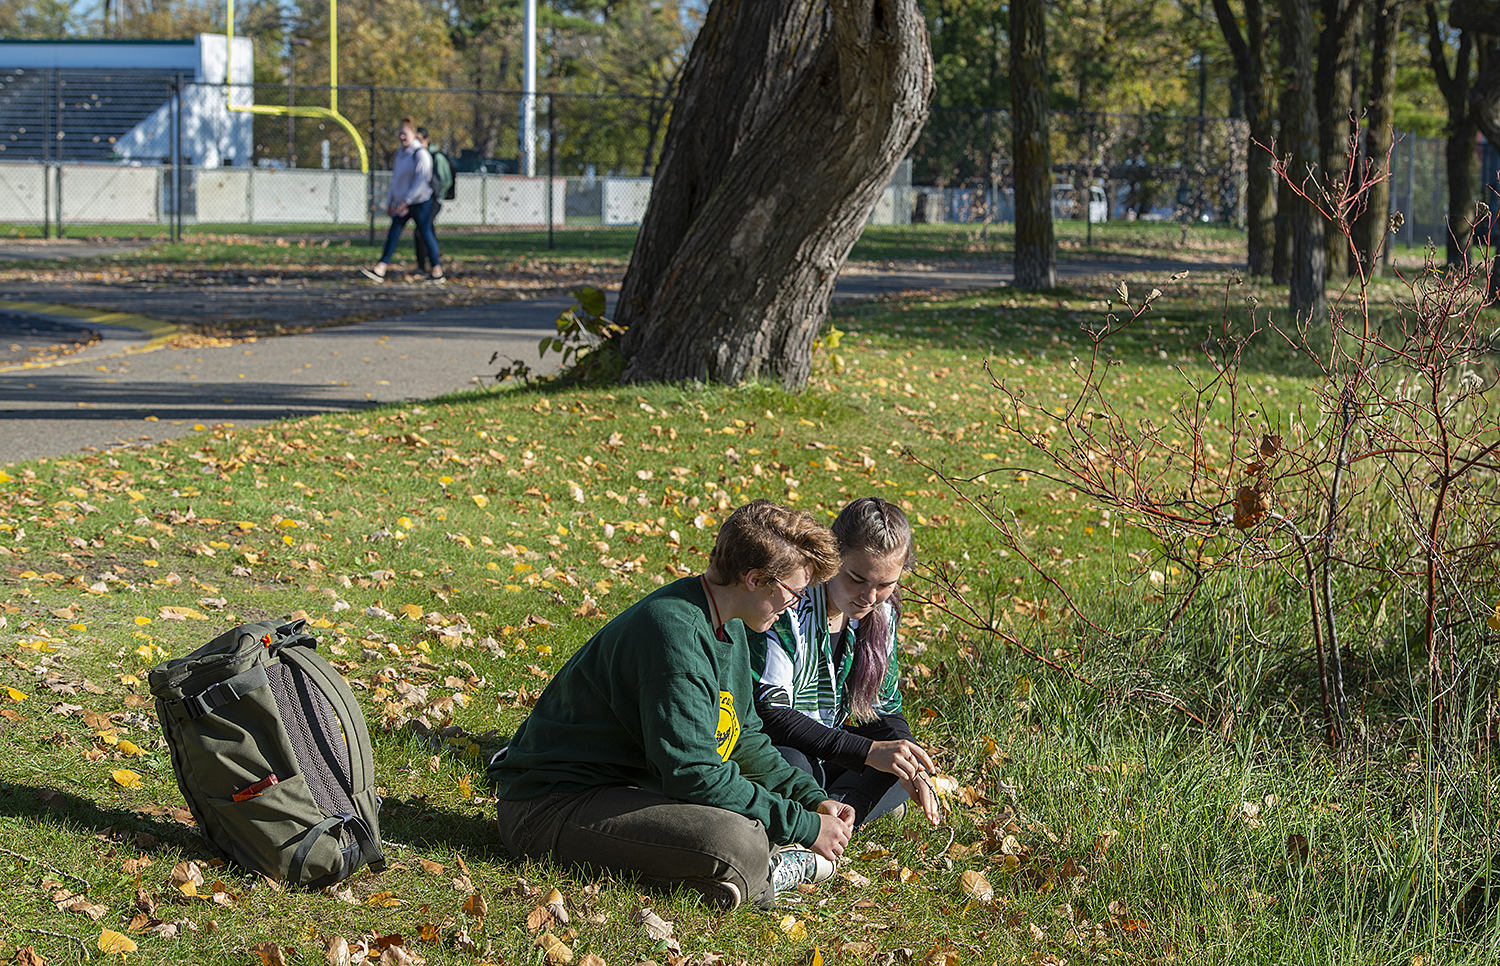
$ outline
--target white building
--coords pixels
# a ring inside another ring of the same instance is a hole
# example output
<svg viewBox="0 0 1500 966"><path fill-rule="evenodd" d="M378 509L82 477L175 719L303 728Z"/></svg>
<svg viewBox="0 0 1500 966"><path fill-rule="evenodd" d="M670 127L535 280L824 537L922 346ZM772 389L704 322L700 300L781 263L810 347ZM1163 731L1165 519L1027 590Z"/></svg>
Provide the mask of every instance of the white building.
<svg viewBox="0 0 1500 966"><path fill-rule="evenodd" d="M228 47L225 35L201 34L189 41L0 41L0 160L109 161L159 164L172 155L174 86L182 80L181 150L187 163L204 166L249 165L253 152L253 114L229 111L224 83ZM234 43L232 100L237 107L253 103L253 40L236 36Z"/></svg>

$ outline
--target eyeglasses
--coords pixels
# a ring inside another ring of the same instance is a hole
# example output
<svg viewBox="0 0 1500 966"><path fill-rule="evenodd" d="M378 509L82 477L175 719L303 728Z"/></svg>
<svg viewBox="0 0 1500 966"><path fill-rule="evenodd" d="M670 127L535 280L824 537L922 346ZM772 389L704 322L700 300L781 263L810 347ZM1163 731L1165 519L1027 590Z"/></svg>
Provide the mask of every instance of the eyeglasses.
<svg viewBox="0 0 1500 966"><path fill-rule="evenodd" d="M807 592L807 587L800 591L793 589L777 578L771 577L772 580L792 597L792 604L800 604L803 600Z"/></svg>

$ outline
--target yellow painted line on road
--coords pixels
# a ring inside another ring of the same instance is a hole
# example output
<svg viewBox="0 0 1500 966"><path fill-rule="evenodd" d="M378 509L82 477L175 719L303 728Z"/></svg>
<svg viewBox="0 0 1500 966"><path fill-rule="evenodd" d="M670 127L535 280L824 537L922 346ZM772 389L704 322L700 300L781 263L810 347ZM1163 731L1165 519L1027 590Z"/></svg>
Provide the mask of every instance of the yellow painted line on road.
<svg viewBox="0 0 1500 966"><path fill-rule="evenodd" d="M103 355L89 355L86 359L76 355L38 362L28 362L7 366L0 366L0 373L51 368L85 361L94 362L154 351L163 347L180 332L179 327L174 324L140 314L109 311L73 306L43 303L0 300L0 311L74 319L87 323L130 329L139 333L147 340L144 344L129 349Z"/></svg>

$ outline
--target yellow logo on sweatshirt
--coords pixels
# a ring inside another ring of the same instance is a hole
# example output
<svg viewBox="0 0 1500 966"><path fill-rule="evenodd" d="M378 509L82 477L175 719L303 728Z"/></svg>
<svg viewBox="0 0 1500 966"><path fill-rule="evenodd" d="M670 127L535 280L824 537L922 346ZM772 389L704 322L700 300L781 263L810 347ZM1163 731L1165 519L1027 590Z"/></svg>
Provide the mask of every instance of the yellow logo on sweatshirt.
<svg viewBox="0 0 1500 966"><path fill-rule="evenodd" d="M733 695L727 691L721 691L716 735L718 751L722 760L727 761L735 748L741 729L735 709Z"/></svg>

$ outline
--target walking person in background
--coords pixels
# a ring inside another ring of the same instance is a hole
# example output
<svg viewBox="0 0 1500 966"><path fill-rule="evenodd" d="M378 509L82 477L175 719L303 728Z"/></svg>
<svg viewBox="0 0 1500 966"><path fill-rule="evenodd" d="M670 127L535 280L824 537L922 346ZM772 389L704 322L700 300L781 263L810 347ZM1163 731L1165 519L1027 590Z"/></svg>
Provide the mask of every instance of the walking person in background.
<svg viewBox="0 0 1500 966"><path fill-rule="evenodd" d="M434 189L431 218L435 238L435 222L442 209L442 196L438 190L439 186L452 181L451 171L446 173L440 170L440 166L447 163L445 156L440 162L439 154L432 152L429 134L425 127L417 127L417 133L419 142L428 155L432 170L431 181ZM435 274L430 270L433 263L423 232L417 231L414 235L417 271L435 281L444 281L441 271Z"/></svg>
<svg viewBox="0 0 1500 966"><path fill-rule="evenodd" d="M432 217L434 201L431 183L432 158L419 140L416 125L410 117L404 117L398 128L399 149L393 162L387 208L391 221L384 249L380 259L372 269L361 269L362 274L376 282L384 282L403 229L408 220L415 221L415 230L425 242L432 261L431 278L438 279L443 277L438 245L432 229Z"/></svg>
<svg viewBox="0 0 1500 966"><path fill-rule="evenodd" d="M902 709L897 656L897 626L900 616L899 579L915 562L911 528L903 511L878 497L864 497L847 504L831 525L840 555L839 569L829 581L814 586L778 618L768 634L750 637L752 670L757 674L756 705L766 733L787 761L816 778L831 799L853 806L856 827L888 813L903 811L909 798L934 825L941 819L931 776L936 769L928 752L914 741Z"/></svg>

